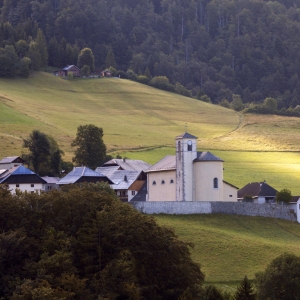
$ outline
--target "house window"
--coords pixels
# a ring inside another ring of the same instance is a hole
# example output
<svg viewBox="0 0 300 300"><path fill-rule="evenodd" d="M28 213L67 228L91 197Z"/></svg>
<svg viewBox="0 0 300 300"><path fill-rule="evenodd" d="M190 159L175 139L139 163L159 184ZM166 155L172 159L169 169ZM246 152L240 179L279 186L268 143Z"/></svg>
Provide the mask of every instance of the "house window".
<svg viewBox="0 0 300 300"><path fill-rule="evenodd" d="M232 197L232 195L229 195L229 197Z"/></svg>
<svg viewBox="0 0 300 300"><path fill-rule="evenodd" d="M190 139L188 142L188 148L187 149L188 151L192 151L192 142Z"/></svg>
<svg viewBox="0 0 300 300"><path fill-rule="evenodd" d="M19 186L19 184L16 184L17 189Z"/></svg>
<svg viewBox="0 0 300 300"><path fill-rule="evenodd" d="M165 184L165 182L166 181L162 180L161 184Z"/></svg>
<svg viewBox="0 0 300 300"><path fill-rule="evenodd" d="M218 178L214 178L213 183L214 188L218 188Z"/></svg>
<svg viewBox="0 0 300 300"><path fill-rule="evenodd" d="M136 193L136 191L131 191L131 194L134 196Z"/></svg>
<svg viewBox="0 0 300 300"><path fill-rule="evenodd" d="M170 181L171 184L175 182L174 181L172 178Z"/></svg>
<svg viewBox="0 0 300 300"><path fill-rule="evenodd" d="M34 187L34 184L31 184L31 187Z"/></svg>
<svg viewBox="0 0 300 300"><path fill-rule="evenodd" d="M153 181L153 185L156 185L156 181Z"/></svg>

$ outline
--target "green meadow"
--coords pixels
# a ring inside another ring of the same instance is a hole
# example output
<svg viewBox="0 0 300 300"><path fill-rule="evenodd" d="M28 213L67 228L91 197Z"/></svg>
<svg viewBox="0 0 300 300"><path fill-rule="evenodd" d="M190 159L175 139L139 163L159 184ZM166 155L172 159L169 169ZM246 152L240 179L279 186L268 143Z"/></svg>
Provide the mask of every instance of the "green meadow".
<svg viewBox="0 0 300 300"><path fill-rule="evenodd" d="M169 215L156 215L155 218L159 224L173 228L180 239L187 241L193 241L195 248L191 249L192 258L201 265L201 269L205 274L205 280L206 284L211 283L230 291L235 289L239 282L247 275L249 279L253 280L257 272L263 271L272 259L285 252L289 252L299 255L300 247L300 224L282 220L258 217L219 215L183 215L179 216Z"/></svg>
<svg viewBox="0 0 300 300"><path fill-rule="evenodd" d="M118 154L133 159L141 159L153 164L168 154L174 154L174 137L186 130L198 137L198 149L213 152L225 161L224 179L240 188L249 182L265 180L277 189L289 188L294 195L300 194L298 183L300 179L300 118L265 115L243 115L225 108L149 87L132 81L114 78L65 80L47 73L39 72L27 79L0 80L0 157L11 155L20 155L26 150L22 148L22 139L27 137L32 130L38 129L54 137L65 153L64 160L72 160L73 150L70 145L76 134L78 125L94 124L104 129L104 141L110 154L114 155Z"/></svg>

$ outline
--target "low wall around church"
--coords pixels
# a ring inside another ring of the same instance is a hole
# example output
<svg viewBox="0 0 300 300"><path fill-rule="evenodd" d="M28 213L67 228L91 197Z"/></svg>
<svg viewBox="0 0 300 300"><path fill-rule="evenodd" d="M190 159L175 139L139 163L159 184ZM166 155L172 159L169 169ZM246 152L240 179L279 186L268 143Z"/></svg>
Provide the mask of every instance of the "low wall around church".
<svg viewBox="0 0 300 300"><path fill-rule="evenodd" d="M297 221L297 214L286 205L270 204L263 204L239 202L211 202L207 201L191 202L190 201L184 202L175 202L169 201L153 202L148 201L144 202L128 202L139 211L146 214L222 214L237 215L256 216L267 217L290 220L291 221Z"/></svg>

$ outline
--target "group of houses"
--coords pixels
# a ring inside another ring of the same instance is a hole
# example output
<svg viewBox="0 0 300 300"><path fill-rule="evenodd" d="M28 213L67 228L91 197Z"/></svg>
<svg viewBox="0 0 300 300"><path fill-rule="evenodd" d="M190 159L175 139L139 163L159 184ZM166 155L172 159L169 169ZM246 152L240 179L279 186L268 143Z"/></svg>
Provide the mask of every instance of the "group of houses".
<svg viewBox="0 0 300 300"><path fill-rule="evenodd" d="M197 152L197 137L186 132L175 138L176 154L166 156L155 164L151 165L141 160L119 159L113 159L100 166L96 170L92 170L87 167L76 167L63 178L53 177L42 177L24 166L24 160L18 156L6 157L0 161L0 184L7 184L13 194L17 190L32 193L57 189L64 185L86 182L107 182L123 202L138 201L219 201L228 202L247 201L259 203L274 203L277 191L265 182L253 182L240 189L224 180L223 175L223 160L210 152Z"/></svg>
<svg viewBox="0 0 300 300"><path fill-rule="evenodd" d="M67 77L71 75L75 77L80 77L80 68L75 65L67 65L67 66L60 70L55 71L54 73L56 76ZM102 71L100 70L94 70L90 76L95 76L100 77L98 76L105 77L112 77L112 72L108 69L106 69Z"/></svg>

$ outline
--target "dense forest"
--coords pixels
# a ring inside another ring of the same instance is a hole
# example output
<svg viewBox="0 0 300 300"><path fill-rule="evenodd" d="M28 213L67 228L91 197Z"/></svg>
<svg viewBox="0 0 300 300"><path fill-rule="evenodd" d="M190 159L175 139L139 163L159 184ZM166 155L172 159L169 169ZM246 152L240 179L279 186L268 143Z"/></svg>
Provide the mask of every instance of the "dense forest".
<svg viewBox="0 0 300 300"><path fill-rule="evenodd" d="M31 59L31 69L37 69L45 65L61 68L68 64L76 64L79 51L85 47L91 48L95 58L95 67L101 69L111 66L115 62L114 68L125 72L129 69L138 75L166 76L173 85L180 83L194 95L207 95L215 104L225 99L231 102L233 94L240 95L244 103L262 103L267 96L276 99L279 109L284 108L295 107L300 104L299 66L300 62L300 0L265 1L261 0L111 0L0 0L1 11L0 18L0 66L4 65L5 57L10 57L13 61L18 55L21 68L20 75L26 74L27 58ZM11 76L11 68L3 67L0 76Z"/></svg>

